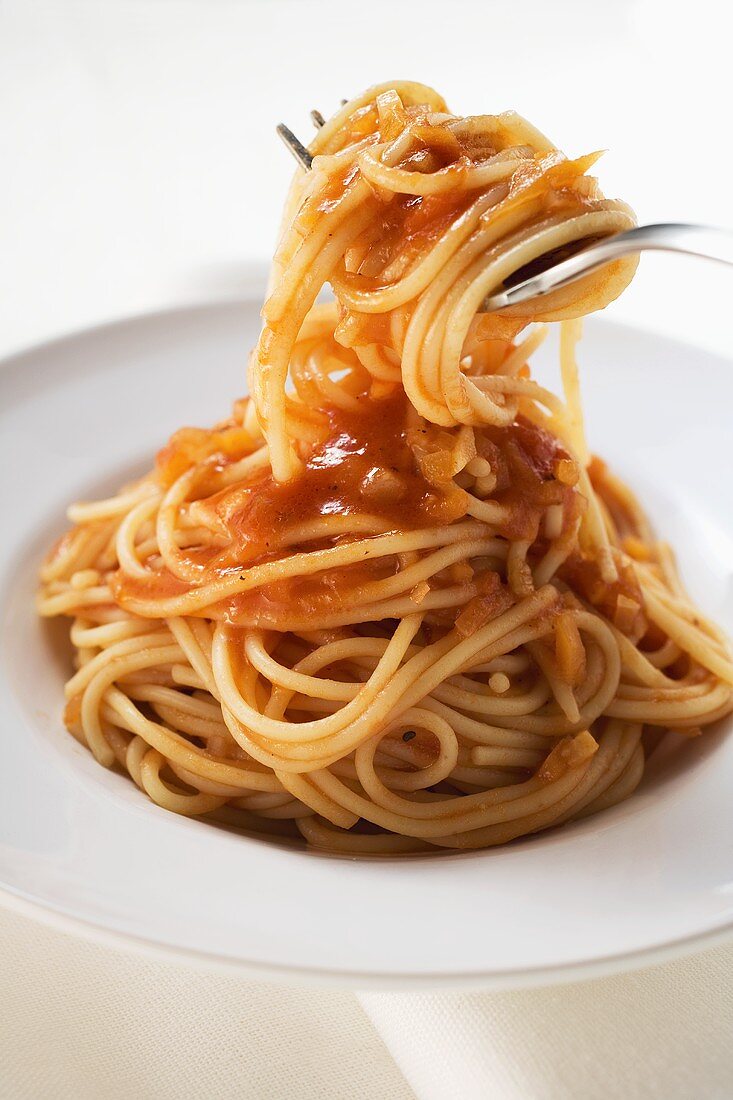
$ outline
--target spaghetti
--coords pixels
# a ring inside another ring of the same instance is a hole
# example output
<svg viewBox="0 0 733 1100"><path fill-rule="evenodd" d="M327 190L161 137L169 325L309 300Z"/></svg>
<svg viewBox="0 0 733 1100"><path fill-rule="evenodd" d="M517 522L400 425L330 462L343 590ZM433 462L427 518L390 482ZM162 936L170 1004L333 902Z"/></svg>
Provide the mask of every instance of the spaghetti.
<svg viewBox="0 0 733 1100"><path fill-rule="evenodd" d="M69 616L77 669L66 686L66 725L103 765L122 767L153 801L170 810L349 854L493 846L601 810L629 796L642 778L645 754L669 728L691 736L733 708L733 665L721 633L685 597L668 548L656 541L633 494L586 450L574 352L580 316L607 305L633 277L634 261L622 260L540 300L495 314L481 312L484 298L546 257L633 225L628 207L605 199L587 173L596 156L569 160L516 114L456 118L434 91L416 83L380 85L347 104L316 133L311 172L299 172L291 188L250 376L252 397L236 402L232 416L209 430L182 428L159 454L153 471L108 500L71 506L72 527L43 566L40 614ZM542 324L519 336L530 322L560 321L564 402L532 379L527 361L545 333ZM328 282L336 301L316 301Z"/></svg>

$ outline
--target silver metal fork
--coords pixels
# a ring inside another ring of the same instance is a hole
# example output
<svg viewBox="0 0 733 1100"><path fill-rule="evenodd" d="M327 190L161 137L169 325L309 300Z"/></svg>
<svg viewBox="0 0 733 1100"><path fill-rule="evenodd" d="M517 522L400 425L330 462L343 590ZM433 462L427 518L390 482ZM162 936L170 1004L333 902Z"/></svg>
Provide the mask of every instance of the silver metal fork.
<svg viewBox="0 0 733 1100"><path fill-rule="evenodd" d="M549 267L486 298L481 308L487 312L505 308L540 297L569 284L619 258L649 250L684 253L727 264L733 266L733 232L716 228L683 223L662 223L642 226L595 241L569 257L553 264L551 253L547 256Z"/></svg>
<svg viewBox="0 0 733 1100"><path fill-rule="evenodd" d="M570 256L553 263L553 252L532 262L534 269L546 258L548 266L486 298L482 304L482 312L489 312L510 307L545 295L572 283L590 273L622 257L650 250L674 252L696 256L733 266L733 231L684 223L662 223L642 226L589 243ZM300 165L307 170L311 169L313 157L307 149L287 127L280 123L277 132ZM324 122L319 112L312 112L313 123L319 128Z"/></svg>

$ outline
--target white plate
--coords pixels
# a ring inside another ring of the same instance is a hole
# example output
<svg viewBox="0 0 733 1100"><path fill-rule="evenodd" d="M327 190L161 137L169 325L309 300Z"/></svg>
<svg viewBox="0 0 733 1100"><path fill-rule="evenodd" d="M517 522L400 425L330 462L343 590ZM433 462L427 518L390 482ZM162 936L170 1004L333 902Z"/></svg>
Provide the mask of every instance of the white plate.
<svg viewBox="0 0 733 1100"><path fill-rule="evenodd" d="M455 856L355 861L280 848L161 811L122 776L104 770L65 732L61 720L63 682L68 674L65 625L38 623L32 606L38 564L44 551L63 528L66 503L107 491L146 465L170 432L184 424L206 424L222 417L244 388L246 357L258 331L259 286L245 303L166 313L105 327L30 351L0 367L0 458L3 529L0 538L0 596L4 604L0 659L0 884L6 897L66 925L266 976L389 986L437 984L507 986L571 978L636 964L721 937L733 925L733 741L721 727L681 746L663 746L633 798L597 817L501 849ZM729 629L733 626L733 516L730 487L732 365L691 348L593 319L582 346L583 382L591 442L637 487L659 526L674 543L694 596ZM550 364L556 348L541 353Z"/></svg>

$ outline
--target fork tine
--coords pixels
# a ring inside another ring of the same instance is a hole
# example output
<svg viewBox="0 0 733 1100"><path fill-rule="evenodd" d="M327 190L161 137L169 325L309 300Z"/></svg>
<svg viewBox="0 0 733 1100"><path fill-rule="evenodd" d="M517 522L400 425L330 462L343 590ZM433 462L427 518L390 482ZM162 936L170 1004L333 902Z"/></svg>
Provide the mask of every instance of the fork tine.
<svg viewBox="0 0 733 1100"><path fill-rule="evenodd" d="M278 134L291 153L303 168L307 170L311 169L313 160L313 156L287 126L281 123L275 128Z"/></svg>
<svg viewBox="0 0 733 1100"><path fill-rule="evenodd" d="M310 112L310 116L313 123L318 129L322 128L325 124L325 120L322 114L317 110L313 110Z"/></svg>

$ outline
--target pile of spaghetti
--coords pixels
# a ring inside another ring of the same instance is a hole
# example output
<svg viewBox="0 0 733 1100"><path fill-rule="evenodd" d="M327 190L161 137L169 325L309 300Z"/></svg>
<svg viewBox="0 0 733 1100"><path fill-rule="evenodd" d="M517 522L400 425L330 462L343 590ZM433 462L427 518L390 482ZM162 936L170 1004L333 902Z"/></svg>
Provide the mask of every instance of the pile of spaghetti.
<svg viewBox="0 0 733 1100"><path fill-rule="evenodd" d="M574 356L579 316L606 305L631 279L634 261L621 261L545 298L495 315L481 312L484 298L546 256L633 225L627 206L604 198L587 172L596 157L569 160L516 114L457 118L433 90L411 82L379 86L345 105L314 137L312 170L299 171L291 190L249 381L252 397L236 402L232 416L209 430L184 427L160 451L153 471L111 499L71 507L73 526L43 565L40 613L71 616L77 669L67 685L66 724L104 766L120 766L159 806L272 836L298 838L333 851L380 853L496 845L603 809L630 795L642 777L645 755L667 729L691 736L732 709L733 666L722 635L686 599L667 549L655 540L631 492L585 449ZM527 359L542 337L541 321L562 321L560 344L565 401L532 380ZM317 304L326 283L336 301Z"/></svg>

